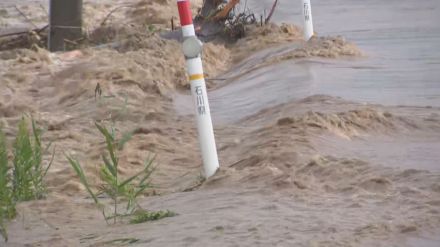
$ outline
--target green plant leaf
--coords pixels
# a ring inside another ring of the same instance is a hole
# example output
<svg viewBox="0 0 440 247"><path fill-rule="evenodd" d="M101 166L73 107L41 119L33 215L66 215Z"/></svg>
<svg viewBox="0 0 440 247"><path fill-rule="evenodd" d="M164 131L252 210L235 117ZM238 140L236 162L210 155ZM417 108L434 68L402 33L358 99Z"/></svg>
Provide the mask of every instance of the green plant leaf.
<svg viewBox="0 0 440 247"><path fill-rule="evenodd" d="M149 221L153 221L168 217L172 217L177 215L177 214L169 210L163 210L159 211L145 211L137 213L134 216L130 221L131 224L137 224Z"/></svg>
<svg viewBox="0 0 440 247"><path fill-rule="evenodd" d="M8 166L7 147L6 142L6 138L0 125L0 234L4 239L6 243L8 241L8 237L7 230L5 225L5 221L9 220L15 216L15 203L12 199L12 193L11 188L9 185L11 181L8 172L10 170Z"/></svg>
<svg viewBox="0 0 440 247"><path fill-rule="evenodd" d="M136 198L146 190L146 189L154 187L148 184L143 184L145 185L141 185L139 186L137 191L135 192L134 197Z"/></svg>
<svg viewBox="0 0 440 247"><path fill-rule="evenodd" d="M145 183L146 180L150 177L152 173L156 170L157 166L153 166L154 162L154 161L156 158L156 153L151 159L149 154L149 156L146 160L145 162L144 169L145 173L144 177L140 180L139 184L141 184Z"/></svg>
<svg viewBox="0 0 440 247"><path fill-rule="evenodd" d="M139 172L125 180L121 183L118 185L121 187L123 187L128 184L141 175L144 171L143 170Z"/></svg>
<svg viewBox="0 0 440 247"><path fill-rule="evenodd" d="M38 127L37 129L35 121L33 118L31 118L32 128L33 133L35 141L36 141L36 143L40 148L41 146L41 141L40 139L41 131Z"/></svg>
<svg viewBox="0 0 440 247"><path fill-rule="evenodd" d="M129 131L131 132L127 132L123 134L121 139L119 140L118 145L118 150L122 150L126 142L127 142L131 139L133 135L133 131Z"/></svg>
<svg viewBox="0 0 440 247"><path fill-rule="evenodd" d="M144 175L140 181L139 185L140 184L142 184L149 178L153 171L154 170L149 168L152 166L152 165L155 158L155 155L153 158L148 160L143 170L142 170L131 177L127 179L120 184L122 186L131 182L135 179L139 177L140 175L144 174Z"/></svg>
<svg viewBox="0 0 440 247"><path fill-rule="evenodd" d="M0 217L0 235L4 238L5 242L8 242L8 236L7 232L6 227L4 224L4 223Z"/></svg>
<svg viewBox="0 0 440 247"><path fill-rule="evenodd" d="M86 178L82 168L76 159L73 159L73 158L66 155L66 157L73 168L80 179L80 182L84 185L86 189L93 199L96 204L99 204L98 198L96 196L92 191L90 186Z"/></svg>
<svg viewBox="0 0 440 247"><path fill-rule="evenodd" d="M109 133L107 129L95 122L95 125L98 129L104 136L106 140L107 149L110 155L110 157L112 161L115 168L117 169L118 165L118 160L115 155L113 145L114 140L113 136Z"/></svg>
<svg viewBox="0 0 440 247"><path fill-rule="evenodd" d="M105 165L110 172L114 177L117 177L117 172L116 168L112 165L105 155L102 155L102 159L103 159Z"/></svg>
<svg viewBox="0 0 440 247"><path fill-rule="evenodd" d="M103 187L105 191L106 192L108 192L110 190L116 191L117 185L117 180L116 176L113 176L111 172L106 168L108 167L103 166L101 169L101 174L100 172L101 178L104 182L105 182L107 186L104 185ZM114 193L113 191L112 193Z"/></svg>
<svg viewBox="0 0 440 247"><path fill-rule="evenodd" d="M45 170L44 169L43 177L42 175L43 179L46 175L49 169L53 163L54 158L55 154L55 146L52 153L51 159L48 164Z"/></svg>
<svg viewBox="0 0 440 247"><path fill-rule="evenodd" d="M27 128L26 120L23 117L19 123L18 132L14 145L13 175L13 193L16 200L23 201L34 199L36 196L34 192L35 190L34 184L35 178L33 172L38 170L40 164L35 163L35 159L33 150L29 135Z"/></svg>
<svg viewBox="0 0 440 247"><path fill-rule="evenodd" d="M0 129L0 200L5 200L5 198L9 193L10 188L8 186L10 178L8 174L9 169L8 165L8 161L6 143L6 139L3 132L1 128Z"/></svg>

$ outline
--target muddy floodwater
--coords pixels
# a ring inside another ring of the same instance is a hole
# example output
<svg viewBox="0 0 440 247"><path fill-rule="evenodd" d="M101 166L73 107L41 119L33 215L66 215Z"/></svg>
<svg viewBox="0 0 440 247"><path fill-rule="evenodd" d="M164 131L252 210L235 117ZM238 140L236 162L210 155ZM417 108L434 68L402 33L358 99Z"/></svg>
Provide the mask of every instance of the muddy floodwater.
<svg viewBox="0 0 440 247"><path fill-rule="evenodd" d="M306 43L302 38L301 1L280 0L273 16L273 23L261 27L253 25L246 29L246 37L234 43L211 42L204 45L203 60L221 170L214 176L200 184L202 166L197 138L194 104L188 89L180 43L162 37L170 28L169 18L178 16L174 0L84 1L84 27L93 43L76 51L52 53L36 48L0 51L0 124L10 141L15 136L17 123L24 114L31 114L44 129L44 142L53 142L57 147L53 165L46 178L48 193L45 199L19 203L17 218L8 223L9 241L1 246L440 246L440 1L311 0L316 37ZM134 131L133 137L120 152L120 173L128 177L138 170L149 153L157 154L158 168L153 177L154 191L139 200L141 207L153 210L167 209L177 212L176 216L136 225L121 223L107 225L66 160L64 153L71 154L80 161L95 188L100 186L97 168L105 145L94 125L95 121L114 127L117 132ZM1 0L0 5L0 34L20 29L32 28L16 8L20 9L37 27L47 24L47 1L23 1ZM250 8L257 17L270 9L272 0L242 0L239 9ZM122 8L109 18L107 30L99 26L110 10L123 4L136 6ZM202 5L201 1L191 1L194 13ZM95 88L99 82L103 96L95 98Z"/></svg>

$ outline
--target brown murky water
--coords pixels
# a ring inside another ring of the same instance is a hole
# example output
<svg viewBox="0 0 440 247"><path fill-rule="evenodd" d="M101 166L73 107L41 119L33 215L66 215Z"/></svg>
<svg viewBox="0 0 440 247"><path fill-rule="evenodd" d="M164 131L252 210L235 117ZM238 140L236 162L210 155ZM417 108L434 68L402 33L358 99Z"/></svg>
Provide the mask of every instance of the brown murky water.
<svg viewBox="0 0 440 247"><path fill-rule="evenodd" d="M437 246L440 226L440 89L440 31L437 1L337 1L311 1L318 36L341 35L345 38L322 38L305 45L300 30L290 26L249 29L248 38L234 45L206 44L204 52L204 65L209 78L208 84L221 167L219 173L194 191L183 192L197 182L201 167L191 100L184 89L184 63L178 42L163 40L153 34L123 41L119 50L90 48L78 53L56 54L28 50L0 54L0 117L8 138L14 136L16 123L23 113L31 113L46 130L45 141L51 140L61 149L47 178L50 192L47 199L19 204L19 217L9 224L10 242L5 246L125 246L124 238L136 238L136 246ZM103 145L92 121L112 124L120 131L136 129L136 133L121 154L121 173L127 176L135 172L149 152L157 153L160 165L154 180L159 196L142 198L141 203L147 209L168 209L178 212L177 216L150 223L135 225L120 224L107 226L90 200L63 156L63 152L71 153L81 161L92 180L97 180L96 166ZM157 16L171 16L177 14L172 0L141 1L138 12L129 9L116 13L112 23L157 22L166 26ZM273 19L278 22L300 23L300 1L281 1ZM87 27L94 27L116 3L85 1ZM44 24L45 14L38 4L46 1L30 1L24 11ZM20 26L25 22L15 15L1 19L4 25ZM250 1L246 3L258 13L272 1ZM93 94L97 81L102 85L104 98L96 101ZM16 0L0 3L9 6Z"/></svg>

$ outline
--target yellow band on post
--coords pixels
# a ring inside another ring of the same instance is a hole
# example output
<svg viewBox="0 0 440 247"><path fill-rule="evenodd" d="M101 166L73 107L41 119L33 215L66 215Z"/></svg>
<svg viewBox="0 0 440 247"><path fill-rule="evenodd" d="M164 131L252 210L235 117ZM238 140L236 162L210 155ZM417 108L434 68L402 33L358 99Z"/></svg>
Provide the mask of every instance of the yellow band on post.
<svg viewBox="0 0 440 247"><path fill-rule="evenodd" d="M195 80L204 79L204 75L202 74L192 74L194 75L190 75L189 78L190 81Z"/></svg>

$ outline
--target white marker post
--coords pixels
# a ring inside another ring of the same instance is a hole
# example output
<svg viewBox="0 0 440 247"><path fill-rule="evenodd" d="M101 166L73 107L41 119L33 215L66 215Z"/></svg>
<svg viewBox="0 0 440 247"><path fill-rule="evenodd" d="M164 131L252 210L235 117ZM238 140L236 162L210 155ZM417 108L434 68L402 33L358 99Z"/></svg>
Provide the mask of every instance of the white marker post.
<svg viewBox="0 0 440 247"><path fill-rule="evenodd" d="M196 116L197 120L199 141L202 154L205 175L206 179L215 174L219 166L214 134L209 106L206 86L205 82L201 57L202 46L202 42L196 37L191 13L189 0L177 0L178 9L182 28L182 32L184 40L183 45L183 52L186 59L187 71L191 85L191 92L193 96L196 110Z"/></svg>
<svg viewBox="0 0 440 247"><path fill-rule="evenodd" d="M311 6L310 0L302 0L303 6L304 27L304 38L307 42L314 34L312 17Z"/></svg>

